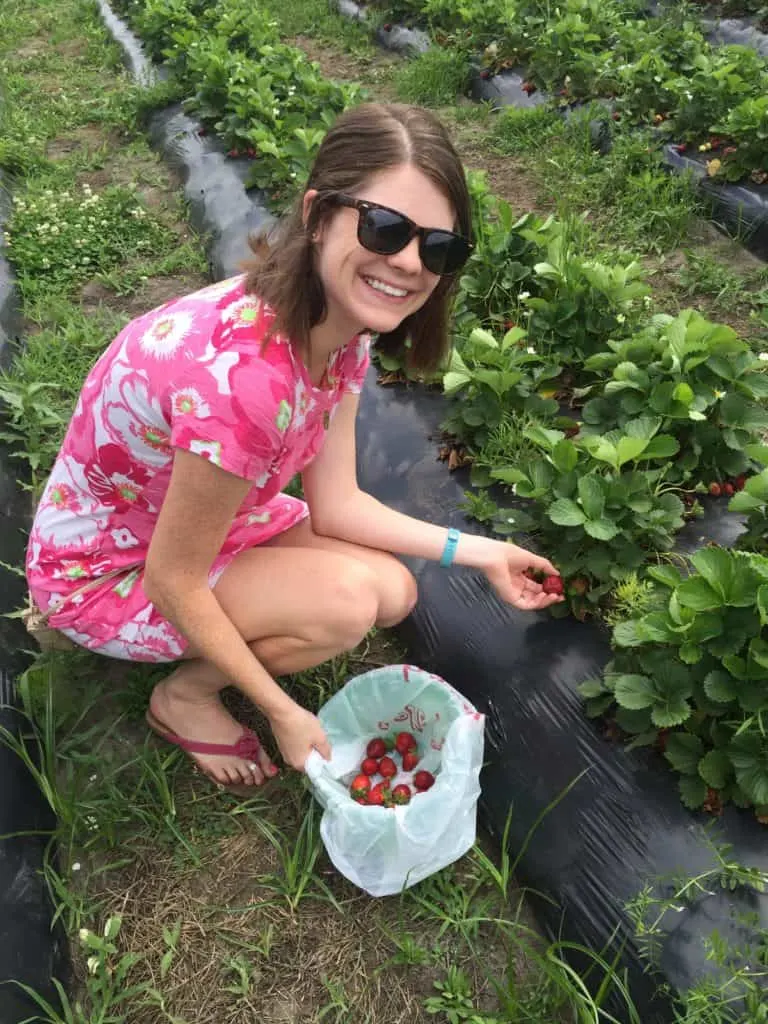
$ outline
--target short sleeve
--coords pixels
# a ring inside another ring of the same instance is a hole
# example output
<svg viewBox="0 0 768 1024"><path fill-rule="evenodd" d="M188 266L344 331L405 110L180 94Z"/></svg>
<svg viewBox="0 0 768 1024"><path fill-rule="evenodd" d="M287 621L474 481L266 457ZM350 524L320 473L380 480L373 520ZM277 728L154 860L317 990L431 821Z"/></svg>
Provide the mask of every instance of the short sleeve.
<svg viewBox="0 0 768 1024"><path fill-rule="evenodd" d="M367 334L361 334L348 346L345 360L343 365L341 389L342 393L358 394L362 391L370 361L370 350L371 336Z"/></svg>
<svg viewBox="0 0 768 1024"><path fill-rule="evenodd" d="M243 339L223 318L204 357L191 360L184 372L168 393L172 446L200 455L221 468L250 482L258 488L264 487L279 467L279 457L284 451L285 434L292 417L292 394L289 362L277 354L270 359L264 357L252 324Z"/></svg>

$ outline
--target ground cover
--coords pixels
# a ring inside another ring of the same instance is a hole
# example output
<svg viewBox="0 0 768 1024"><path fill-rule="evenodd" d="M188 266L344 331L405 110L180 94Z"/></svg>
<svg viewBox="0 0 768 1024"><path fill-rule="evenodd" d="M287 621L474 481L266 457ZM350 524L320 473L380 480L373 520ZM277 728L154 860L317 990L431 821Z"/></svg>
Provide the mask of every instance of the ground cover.
<svg viewBox="0 0 768 1024"><path fill-rule="evenodd" d="M512 881L513 863L488 857L482 849L395 901L371 902L332 873L319 842L316 813L298 776L282 780L243 804L217 793L190 771L186 758L148 738L141 716L156 675L149 669L111 664L81 652L39 657L20 683L25 706L38 730L19 741L3 736L29 764L60 822L45 875L56 902L58 919L72 939L75 975L72 998L60 1009L39 1004L38 1020L50 1022L167 1021L299 1021L464 1020L482 1024L505 1020L547 1022L597 1010L577 977L563 964L561 947L538 938ZM173 82L148 96L132 88L90 4L48 0L2 15L0 63L5 100L0 138L0 163L12 182L15 204L5 244L20 281L26 342L0 383L6 440L19 458L20 476L33 496L48 470L82 380L105 343L128 318L207 280L203 246L189 231L175 183L147 147L136 116L176 88ZM308 706L318 707L349 674L401 655L380 635L348 659L290 682ZM611 966L597 964L594 974L612 976Z"/></svg>

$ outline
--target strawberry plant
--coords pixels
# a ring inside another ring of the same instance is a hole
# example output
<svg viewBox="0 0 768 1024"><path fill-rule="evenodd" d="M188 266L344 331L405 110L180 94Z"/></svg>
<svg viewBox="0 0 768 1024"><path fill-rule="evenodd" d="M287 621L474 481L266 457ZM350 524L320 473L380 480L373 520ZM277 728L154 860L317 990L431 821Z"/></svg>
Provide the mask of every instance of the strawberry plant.
<svg viewBox="0 0 768 1024"><path fill-rule="evenodd" d="M731 498L728 507L731 512L744 514L746 518L745 531L738 539L738 546L743 549L756 551L768 555L768 468L764 468L761 472L745 480L743 488ZM745 454L764 467L768 467L768 447L761 444L752 444L745 449Z"/></svg>
<svg viewBox="0 0 768 1024"><path fill-rule="evenodd" d="M621 429L646 410L662 417L661 431L676 437L680 448L668 478L676 482L717 480L722 476L735 476L746 471L752 463L744 448L768 427L768 416L762 402L768 395L768 377L748 344L740 339L731 327L710 322L690 308L675 316L656 316L650 326L629 339L609 342L608 349L587 359L583 368L599 376L597 382L578 391L578 397L589 397L582 410L584 433L601 433L608 429Z"/></svg>
<svg viewBox="0 0 768 1024"><path fill-rule="evenodd" d="M481 447L492 429L498 427L506 414L513 410L545 418L555 415L558 410L557 402L538 393L544 383L558 376L560 368L543 360L525 344L525 333L520 327L513 327L499 341L489 332L481 328L474 329L460 351L456 348L452 351L448 370L443 379L445 394L458 396L443 424L444 429L473 448Z"/></svg>
<svg viewBox="0 0 768 1024"><path fill-rule="evenodd" d="M533 499L525 510L511 514L519 529L535 531L546 551L567 581L566 591L572 610L582 619L625 575L642 567L651 552L671 550L675 533L683 525L683 503L663 482L669 459L677 453L678 445L673 437L660 433L661 418L638 417L622 430L598 436L568 439L563 432L538 426L529 428L525 433L540 450L539 456L522 460L515 466L499 466L491 471L491 478L512 486L517 498Z"/></svg>
<svg viewBox="0 0 768 1024"><path fill-rule="evenodd" d="M719 806L730 800L740 806L754 806L759 817L768 815L768 738L765 731L768 696L765 680L768 663L768 642L763 635L768 619L768 559L756 553L731 552L712 545L691 556L691 572L686 575L672 565L660 565L648 571L658 584L655 607L642 615L617 623L613 631L614 656L601 678L587 680L579 687L592 717L612 713L619 727L632 737L632 746L656 744L681 778L679 785L682 800L691 808Z"/></svg>

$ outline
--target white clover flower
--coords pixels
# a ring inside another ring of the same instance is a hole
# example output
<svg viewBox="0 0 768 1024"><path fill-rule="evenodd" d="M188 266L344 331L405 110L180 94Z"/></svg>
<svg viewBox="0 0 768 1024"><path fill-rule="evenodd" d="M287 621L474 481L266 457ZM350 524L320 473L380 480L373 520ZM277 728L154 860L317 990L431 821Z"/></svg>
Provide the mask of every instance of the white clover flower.
<svg viewBox="0 0 768 1024"><path fill-rule="evenodd" d="M71 868L72 872L77 872L81 870L81 863L79 862L74 862Z"/></svg>
<svg viewBox="0 0 768 1024"><path fill-rule="evenodd" d="M646 294L643 298L643 302L647 309L651 306L653 301L651 296Z"/></svg>
<svg viewBox="0 0 768 1024"><path fill-rule="evenodd" d="M764 362L768 361L768 352L761 352L758 356L759 360Z"/></svg>
<svg viewBox="0 0 768 1024"><path fill-rule="evenodd" d="M79 937L82 942L86 942L90 935L90 931L84 927L79 930Z"/></svg>
<svg viewBox="0 0 768 1024"><path fill-rule="evenodd" d="M521 291L518 296L520 300L525 300L529 298L530 296L530 292L526 291Z"/></svg>
<svg viewBox="0 0 768 1024"><path fill-rule="evenodd" d="M537 352L533 346L528 346L526 349L527 354L529 354L533 355Z"/></svg>
<svg viewBox="0 0 768 1024"><path fill-rule="evenodd" d="M627 317L623 314L618 314L616 317L617 323L621 324L625 323Z"/></svg>

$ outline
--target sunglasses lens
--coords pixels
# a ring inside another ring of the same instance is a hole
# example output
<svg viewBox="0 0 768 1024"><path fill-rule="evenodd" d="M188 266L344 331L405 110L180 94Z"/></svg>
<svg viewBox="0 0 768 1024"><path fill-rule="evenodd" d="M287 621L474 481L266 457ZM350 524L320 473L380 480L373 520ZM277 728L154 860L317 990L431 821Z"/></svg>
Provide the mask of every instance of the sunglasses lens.
<svg viewBox="0 0 768 1024"><path fill-rule="evenodd" d="M455 273L465 264L470 252L470 247L465 239L453 233L436 230L428 232L423 240L421 248L421 257L425 267L432 273L439 275L447 275Z"/></svg>
<svg viewBox="0 0 768 1024"><path fill-rule="evenodd" d="M411 233L411 225L404 217L396 212L381 208L370 208L360 212L359 231L359 241L366 248L373 252L383 255L391 255L403 249L408 243Z"/></svg>

